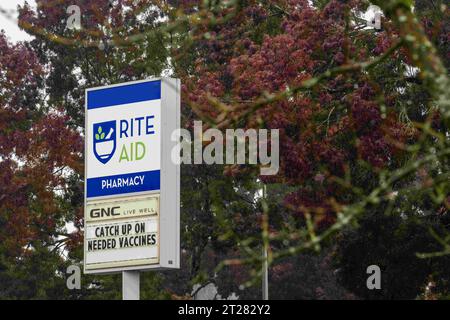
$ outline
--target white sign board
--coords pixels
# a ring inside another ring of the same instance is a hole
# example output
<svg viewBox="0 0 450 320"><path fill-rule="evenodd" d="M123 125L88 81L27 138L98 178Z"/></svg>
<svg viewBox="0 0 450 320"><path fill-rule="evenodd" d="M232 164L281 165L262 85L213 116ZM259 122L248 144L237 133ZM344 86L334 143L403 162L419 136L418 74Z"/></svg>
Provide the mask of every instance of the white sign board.
<svg viewBox="0 0 450 320"><path fill-rule="evenodd" d="M149 264L154 264L159 262L159 196L152 196L151 197L133 198L127 200L103 201L90 204L87 205L87 210L85 234L85 258L86 270L95 270L107 268L142 265Z"/></svg>
<svg viewBox="0 0 450 320"><path fill-rule="evenodd" d="M108 273L131 270L179 268L179 166L171 162L171 151L176 142L170 140L172 131L179 128L180 108L180 80L164 78L125 83L86 90L85 195L85 240L84 269L86 273Z"/></svg>

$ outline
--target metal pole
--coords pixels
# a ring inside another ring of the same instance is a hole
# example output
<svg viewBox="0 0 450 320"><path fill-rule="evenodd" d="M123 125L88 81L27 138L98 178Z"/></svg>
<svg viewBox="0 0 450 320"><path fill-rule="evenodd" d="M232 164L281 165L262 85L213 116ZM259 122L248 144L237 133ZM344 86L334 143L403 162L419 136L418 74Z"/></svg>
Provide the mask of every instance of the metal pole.
<svg viewBox="0 0 450 320"><path fill-rule="evenodd" d="M263 300L269 300L268 285L268 249L264 243L263 245L263 249L262 256L263 254L262 274L262 296ZM266 186L264 183L263 188L263 199L266 200Z"/></svg>
<svg viewBox="0 0 450 320"><path fill-rule="evenodd" d="M263 248L263 256L264 258L262 276L262 290L263 300L269 300L268 283L268 270L267 253L267 249L265 248Z"/></svg>
<svg viewBox="0 0 450 320"><path fill-rule="evenodd" d="M140 298L140 272L138 271L123 271L122 274L122 288L123 300L139 300Z"/></svg>

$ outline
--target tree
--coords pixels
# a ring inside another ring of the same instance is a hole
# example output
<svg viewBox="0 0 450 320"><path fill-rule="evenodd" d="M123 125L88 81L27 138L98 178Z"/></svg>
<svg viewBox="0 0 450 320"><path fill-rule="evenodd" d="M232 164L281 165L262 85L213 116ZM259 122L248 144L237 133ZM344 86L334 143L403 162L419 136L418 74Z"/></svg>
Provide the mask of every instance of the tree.
<svg viewBox="0 0 450 320"><path fill-rule="evenodd" d="M170 38L157 27L162 25L156 21L164 15L160 7L149 6L149 1L134 2L130 1L118 2L109 7L107 1L99 2L94 5L80 1L83 30L68 30L65 26L65 17L64 4L56 8L47 1L38 1L37 12L26 6L21 11L20 25L36 37L31 44L42 63L51 65L50 72L46 76L44 85L49 93L48 106L63 104L69 118L66 125L79 131L83 130L84 97L82 93L84 88L160 75L168 64L167 57ZM183 236L183 270L179 272L172 272L161 275L145 275L143 290L143 296L150 298L167 297L168 293L181 296L190 293L193 283L202 276L214 278L213 267L204 268L205 247L213 246L225 252L224 244L218 244L218 239L221 235L218 230L221 226L214 222L213 196L208 193L208 186L222 178L221 170L216 168L191 168L183 171L183 185L187 187L183 192ZM73 222L77 230L71 237L61 240L71 262L78 263L82 262L83 195L82 174L74 172L67 179L68 186L61 198L68 222ZM82 291L74 294L77 299L96 298L120 298L120 282L118 277L99 276L84 276ZM233 189L235 185L232 179L227 179L228 184L222 184L222 195L214 195L216 204L222 201L236 201L237 196ZM127 43L126 38L135 36L138 41ZM235 245L232 241L227 246ZM226 215L236 214L232 212Z"/></svg>
<svg viewBox="0 0 450 320"><path fill-rule="evenodd" d="M440 258L420 259L415 254L419 252L430 252L439 250L438 244L428 230L432 228L442 232L448 224L448 217L425 216L406 219L396 215L386 215L381 212L372 212L361 219L359 228L345 231L339 236L336 264L339 268L338 276L347 289L364 299L415 299L425 292L427 286L431 283L436 287L433 291L439 297L448 297L448 286L449 280L448 265L450 261L448 256ZM381 269L381 290L367 290L366 280L369 276L366 272L366 268L371 265L378 265Z"/></svg>
<svg viewBox="0 0 450 320"><path fill-rule="evenodd" d="M191 129L193 120L202 119L207 126L222 129L231 127L281 129L280 172L275 176L260 176L256 166L184 166L182 195L183 269L178 272L145 275L143 292L146 298L185 297L193 284L214 282L223 297L234 291L242 297L258 297L257 287L246 287L259 282L262 246L268 246L275 297L296 296L306 298L353 297L340 288L331 274L330 250L336 250L335 263L341 270L339 276L345 288L363 298L418 297L428 281L435 283L444 296L449 291L444 259L436 257L450 252L446 227L449 203L448 154L449 96L448 57L442 60L448 50L448 8L417 0L414 14L411 0L371 1L384 11L382 32L368 28L361 17L370 2L361 0L339 1L276 0L266 1L171 1L154 4L150 1L76 1L82 12L82 30L66 29L66 7L74 1L62 1L57 8L48 0L38 0L36 12L26 5L21 10L19 25L36 38L31 42L13 46L0 36L0 115L0 182L0 257L0 276L15 290L0 290L8 297L23 297L21 286L51 284L44 292L37 290L27 297L55 297L64 292L61 275L50 270L62 270L67 263L78 263L82 260L83 196L82 151L84 88L171 73L183 81L183 126ZM357 265L381 259L392 285L383 284L387 291L367 293L361 285L364 274L358 271L357 283L348 277ZM72 298L119 298L119 276L84 277L83 291L70 293ZM405 285L397 267L415 264L416 282ZM17 259L23 261L20 270L39 270L43 277L28 278L12 271ZM321 284L305 281L301 266L315 270ZM359 252L359 247L369 239L375 251ZM402 258L382 252L388 242ZM72 222L77 231L68 235L65 226ZM428 228L432 228L440 246L432 241ZM416 254L423 250L421 257L434 259L417 262ZM56 252L62 247L67 254L67 261ZM310 252L324 249L325 253L315 256ZM264 198L259 194L264 185L267 191ZM34 257L45 259L40 265ZM395 244L389 236L395 232ZM367 237L366 229L375 231Z"/></svg>
<svg viewBox="0 0 450 320"><path fill-rule="evenodd" d="M442 165L426 166L414 175L406 185L414 184L413 188L404 192L400 192L393 208L382 208L386 211L372 210L361 220L359 228L344 231L340 238L336 257L342 283L349 289L360 297L375 299L411 299L423 297L428 287L434 287L431 293L432 298L448 298L448 257L431 257L425 260L416 253L436 252L440 250L436 237L441 237L448 232L448 204L443 203L437 200L433 187L445 188L447 176L441 176L440 172L449 172L444 163ZM433 4L426 1L416 1L415 8L428 34L439 52L444 53L448 44L442 38L449 26L448 11L440 11L440 3ZM416 107L405 109L404 117L418 123L425 122L428 112L429 95L418 74L411 73L402 79L401 86L407 88L399 103L408 105L408 101L414 101ZM363 281L366 277L365 267L371 264L378 264L382 270L382 290L367 291ZM440 116L434 113L433 127L443 134L448 134L448 129L438 120ZM449 55L441 54L442 60L449 70Z"/></svg>
<svg viewBox="0 0 450 320"><path fill-rule="evenodd" d="M440 18L429 21L429 12L418 12L428 29L424 29L415 20L410 1L373 1L385 11L382 33L367 29L360 17L369 3L362 1L325 1L312 5L307 1L275 1L262 4L257 1L249 1L247 6L224 10L215 16L217 24L194 26L195 49L190 51L195 67L185 75L186 101L199 117L214 127L281 128L281 172L275 177L261 179L267 183L277 182L296 187L284 200L284 205L300 226L298 230L273 224L270 237L274 254L268 259L281 258L312 248L319 251L321 242L358 217L388 214L417 216L425 212L440 216L448 212L448 145L448 80L447 73L433 46L426 38L426 34L433 35L439 52L446 52L445 31L448 25L448 8L437 5L431 15ZM254 33L266 23L280 23L269 32ZM252 251L242 263L253 264L258 252ZM280 212L269 211L270 222L279 222ZM296 238L298 244L283 245L282 239ZM405 259L411 263L416 259L412 253ZM418 251L421 247L413 245L409 249ZM419 8L432 6L419 3ZM446 237L444 228L440 241ZM435 131L427 131L430 125Z"/></svg>
<svg viewBox="0 0 450 320"><path fill-rule="evenodd" d="M66 218L61 201L61 194L66 188L66 173L71 172L79 172L82 168L81 163L82 140L78 132L66 126L67 118L62 110L57 108L45 109L43 92L41 86L44 75L44 70L37 57L30 47L23 43L13 45L8 42L5 35L0 33L0 85L2 89L0 97L0 112L1 116L0 129L0 182L0 224L2 232L0 234L0 263L2 271L2 298L56 298L61 296L63 279L61 273L65 263L57 250L60 236L70 237L64 225Z"/></svg>

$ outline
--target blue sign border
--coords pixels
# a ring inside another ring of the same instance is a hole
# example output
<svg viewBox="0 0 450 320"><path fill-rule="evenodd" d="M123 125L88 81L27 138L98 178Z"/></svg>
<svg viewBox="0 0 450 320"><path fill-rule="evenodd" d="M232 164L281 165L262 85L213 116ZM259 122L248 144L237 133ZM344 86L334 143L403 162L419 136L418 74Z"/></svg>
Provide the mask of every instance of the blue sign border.
<svg viewBox="0 0 450 320"><path fill-rule="evenodd" d="M160 188L160 170L153 170L155 171L150 171L135 173L123 174L119 175L91 178L87 179L87 198L114 195L132 193L137 192L159 190ZM126 181L135 180L137 176L143 177L144 182L141 184L129 186L119 186L118 181ZM110 188L105 188L102 186L104 181L108 181L110 185L116 184L116 187Z"/></svg>
<svg viewBox="0 0 450 320"><path fill-rule="evenodd" d="M132 84L101 89L87 91L87 110L120 105L145 101L156 100L161 99L161 80L152 81Z"/></svg>

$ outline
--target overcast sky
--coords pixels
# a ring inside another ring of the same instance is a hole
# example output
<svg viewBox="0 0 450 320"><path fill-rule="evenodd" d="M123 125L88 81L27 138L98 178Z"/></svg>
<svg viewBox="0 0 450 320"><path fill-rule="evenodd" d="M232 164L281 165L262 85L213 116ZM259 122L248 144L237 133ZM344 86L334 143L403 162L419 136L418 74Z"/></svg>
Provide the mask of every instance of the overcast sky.
<svg viewBox="0 0 450 320"><path fill-rule="evenodd" d="M4 0L0 2L0 30L4 30L10 41L15 42L23 40L28 40L32 38L23 31L21 31L17 25L17 18L18 14L17 10L17 6L25 4L25 0ZM30 5L35 6L35 0L26 0ZM3 12L3 10L7 11L8 16L7 18Z"/></svg>

